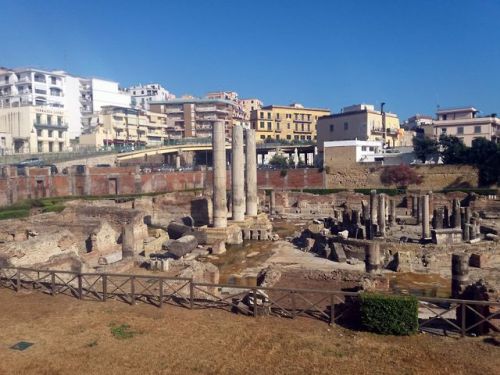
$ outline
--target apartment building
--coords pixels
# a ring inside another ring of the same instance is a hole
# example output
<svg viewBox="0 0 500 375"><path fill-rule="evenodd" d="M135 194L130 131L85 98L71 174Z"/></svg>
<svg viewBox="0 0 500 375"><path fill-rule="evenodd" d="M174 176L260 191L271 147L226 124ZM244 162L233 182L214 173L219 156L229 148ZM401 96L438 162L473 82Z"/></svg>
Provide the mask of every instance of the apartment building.
<svg viewBox="0 0 500 375"><path fill-rule="evenodd" d="M167 101L150 102L150 111L167 115L167 124L183 131L183 137L212 137L212 132L213 124L218 121L223 121L226 126L226 133L229 138L232 133L232 126L236 124L245 124L243 112L237 102L233 100L218 98L202 98L185 97Z"/></svg>
<svg viewBox="0 0 500 375"><path fill-rule="evenodd" d="M153 101L164 101L168 100L175 99L175 95L171 93L167 90L157 83L152 83L143 85L141 84L133 86L127 88L126 91L131 97L133 107L140 108L144 110L149 110L149 103Z"/></svg>
<svg viewBox="0 0 500 375"><path fill-rule="evenodd" d="M5 134L2 138L2 146L4 154L23 153L40 153L68 151L70 144L66 112L63 108L53 108L45 106L24 105L24 106L0 108L0 134Z"/></svg>
<svg viewBox="0 0 500 375"><path fill-rule="evenodd" d="M84 128L84 132L80 137L80 145L98 147L112 146L116 147L127 146L154 146L163 145L166 139L180 139L183 135L183 129L167 124L167 115L131 108L112 106L101 107L101 111L94 113L93 117L88 117Z"/></svg>
<svg viewBox="0 0 500 375"><path fill-rule="evenodd" d="M249 98L247 99L240 99L240 102L244 112L246 120L250 120L251 112L255 110L259 110L263 107L263 103L260 99L254 98Z"/></svg>
<svg viewBox="0 0 500 375"><path fill-rule="evenodd" d="M404 137L404 130L400 128L400 124L398 116L395 113L376 111L373 105L363 104L359 104L346 107L344 107L340 113L333 114L320 118L318 122L318 148L322 153L324 142L333 141L361 140L364 141L381 141L390 147L397 147L402 145ZM384 130L384 121L385 123L385 133Z"/></svg>
<svg viewBox="0 0 500 375"><path fill-rule="evenodd" d="M496 114L492 114L488 116L479 116L479 111L474 107L464 107L443 109L439 109L436 114L437 119L433 121L432 129L433 135L437 140L442 135L448 135L455 136L461 139L466 146L471 146L474 139L479 138L484 138L498 142L500 138L500 119L497 118Z"/></svg>
<svg viewBox="0 0 500 375"><path fill-rule="evenodd" d="M119 89L117 82L94 78L83 78L74 76L63 71L49 71L31 68L0 68L0 108L6 108L24 106L41 106L65 110L68 128L68 133L71 138L77 137L81 133L82 119L88 115L104 106L114 105L121 106L130 106L131 98L128 94Z"/></svg>
<svg viewBox="0 0 500 375"><path fill-rule="evenodd" d="M275 140L300 141L315 141L317 138L317 123L320 117L330 115L330 110L318 108L306 108L300 104L295 103L288 106L274 105L265 106L261 108L251 111L250 121L252 126L256 131L257 142L263 142L267 139Z"/></svg>

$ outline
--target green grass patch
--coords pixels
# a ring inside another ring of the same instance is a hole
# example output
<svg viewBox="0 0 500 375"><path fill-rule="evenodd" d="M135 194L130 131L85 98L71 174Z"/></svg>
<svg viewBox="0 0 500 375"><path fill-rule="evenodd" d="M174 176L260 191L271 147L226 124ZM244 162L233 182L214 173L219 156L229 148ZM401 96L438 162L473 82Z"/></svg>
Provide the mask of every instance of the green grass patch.
<svg viewBox="0 0 500 375"><path fill-rule="evenodd" d="M28 217L29 215L29 211L31 210L27 209L23 208L24 209L5 210L1 210L0 213L0 220L12 219Z"/></svg>
<svg viewBox="0 0 500 375"><path fill-rule="evenodd" d="M402 195L406 194L407 190L406 189L388 188L364 188L360 189L354 189L354 192L359 193L366 195L370 195L371 190L376 190L378 194L383 193L390 196Z"/></svg>
<svg viewBox="0 0 500 375"><path fill-rule="evenodd" d="M414 334L418 328L418 300L413 296L405 296L387 295L371 293L362 293L361 298L360 312L361 314L361 323L364 329L373 332L388 335L407 335Z"/></svg>
<svg viewBox="0 0 500 375"><path fill-rule="evenodd" d="M110 327L111 334L117 339L123 340L124 339L129 339L133 337L138 333L133 331L132 331L130 326L126 324L122 324L118 325L114 324L111 324Z"/></svg>
<svg viewBox="0 0 500 375"><path fill-rule="evenodd" d="M42 210L43 213L55 212L58 213L64 210L65 206L62 204L54 204L56 205L49 206L45 206Z"/></svg>
<svg viewBox="0 0 500 375"><path fill-rule="evenodd" d="M496 195L499 193L499 189L481 188L446 188L448 189L443 189L438 191L438 193L444 193L444 194L452 192L477 193L475 194L482 195Z"/></svg>

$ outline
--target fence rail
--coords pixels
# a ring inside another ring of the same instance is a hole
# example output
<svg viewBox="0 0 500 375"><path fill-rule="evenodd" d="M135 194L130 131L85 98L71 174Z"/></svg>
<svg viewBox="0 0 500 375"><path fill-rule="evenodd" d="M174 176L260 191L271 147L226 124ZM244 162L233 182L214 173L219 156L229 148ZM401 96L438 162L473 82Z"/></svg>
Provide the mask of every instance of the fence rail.
<svg viewBox="0 0 500 375"><path fill-rule="evenodd" d="M7 288L18 292L24 289L34 289L53 296L59 294L67 295L83 300L105 301L112 299L133 305L139 302L147 303L160 308L167 304L180 306L191 309L218 308L251 316L266 315L275 315L293 319L299 316L303 316L324 321L330 324L344 322L355 313L360 293L356 292L336 291L314 289L282 288L203 283L194 281L190 278L182 278L151 275L104 273L79 273L70 271L46 270L27 268L0 267L0 288ZM429 331L438 330L443 333L457 333L463 336L470 333L479 333L489 330L500 331L500 302L480 301L423 297L417 297L419 304L419 329Z"/></svg>

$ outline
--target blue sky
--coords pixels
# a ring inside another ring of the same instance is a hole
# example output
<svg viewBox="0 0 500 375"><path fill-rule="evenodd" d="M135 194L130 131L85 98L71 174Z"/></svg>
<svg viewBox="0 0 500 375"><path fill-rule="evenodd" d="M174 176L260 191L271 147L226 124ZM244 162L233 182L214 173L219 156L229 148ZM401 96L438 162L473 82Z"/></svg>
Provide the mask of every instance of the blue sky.
<svg viewBox="0 0 500 375"><path fill-rule="evenodd" d="M1 22L0 67L32 66L49 69L61 69L85 76L95 76L116 80L123 86L136 83L158 82L177 95L187 94L200 95L212 90L235 90L243 97L259 97L267 104L285 104L299 102L307 106L324 107L337 111L343 106L361 102L377 104L385 100L387 109L398 113L402 119L416 113L433 114L438 104L444 107L473 104L485 114L500 112L500 2L496 0L334 1L261 0L139 1L107 1L0 0Z"/></svg>

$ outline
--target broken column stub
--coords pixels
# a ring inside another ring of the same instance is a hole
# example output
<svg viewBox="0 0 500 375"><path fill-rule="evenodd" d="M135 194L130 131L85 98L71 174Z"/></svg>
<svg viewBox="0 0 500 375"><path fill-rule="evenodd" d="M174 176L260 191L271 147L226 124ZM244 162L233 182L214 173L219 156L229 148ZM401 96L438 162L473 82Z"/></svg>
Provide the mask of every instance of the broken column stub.
<svg viewBox="0 0 500 375"><path fill-rule="evenodd" d="M375 273L380 271L381 267L380 245L373 242L368 244L365 248L365 266L366 272L371 273Z"/></svg>
<svg viewBox="0 0 500 375"><path fill-rule="evenodd" d="M452 298L458 298L462 293L464 289L469 283L469 255L465 253L456 253L452 255Z"/></svg>

